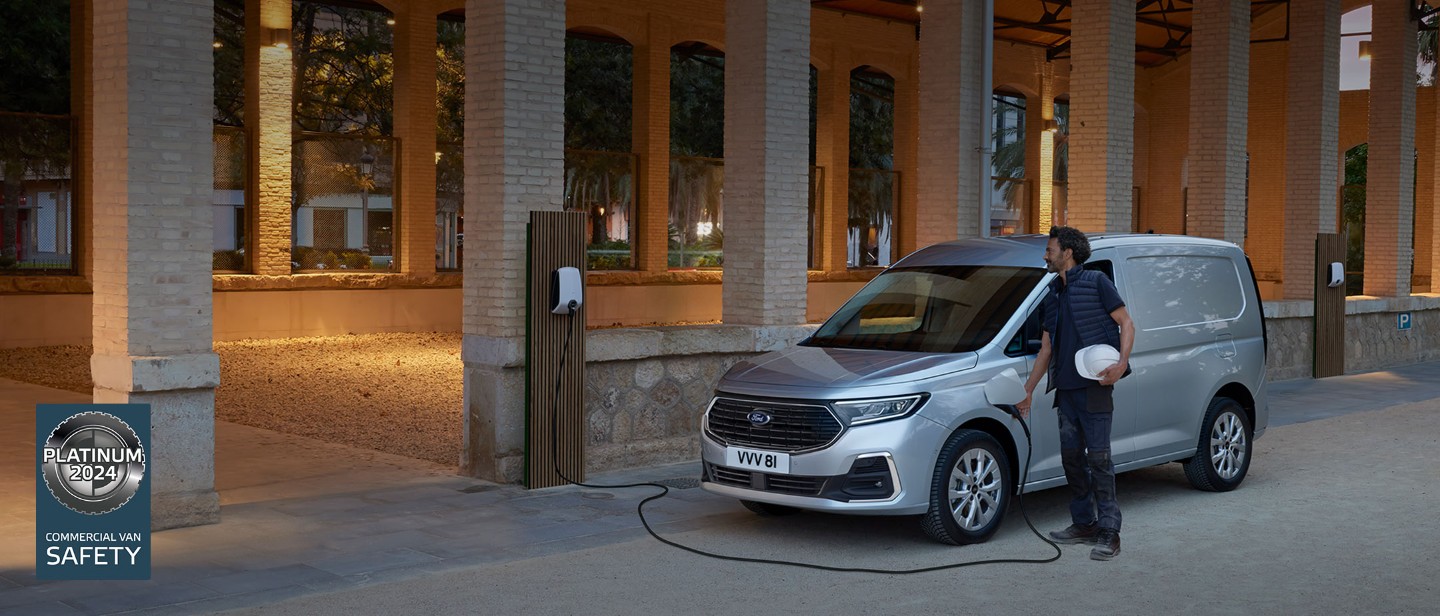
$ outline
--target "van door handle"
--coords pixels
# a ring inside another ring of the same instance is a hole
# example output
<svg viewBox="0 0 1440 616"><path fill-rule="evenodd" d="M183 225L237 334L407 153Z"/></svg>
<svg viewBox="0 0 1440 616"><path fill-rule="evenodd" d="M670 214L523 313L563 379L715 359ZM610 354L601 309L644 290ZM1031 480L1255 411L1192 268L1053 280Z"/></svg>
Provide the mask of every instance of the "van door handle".
<svg viewBox="0 0 1440 616"><path fill-rule="evenodd" d="M1234 357L1237 353L1232 334L1220 334L1216 336L1216 344L1215 349L1218 355L1222 358L1229 358Z"/></svg>

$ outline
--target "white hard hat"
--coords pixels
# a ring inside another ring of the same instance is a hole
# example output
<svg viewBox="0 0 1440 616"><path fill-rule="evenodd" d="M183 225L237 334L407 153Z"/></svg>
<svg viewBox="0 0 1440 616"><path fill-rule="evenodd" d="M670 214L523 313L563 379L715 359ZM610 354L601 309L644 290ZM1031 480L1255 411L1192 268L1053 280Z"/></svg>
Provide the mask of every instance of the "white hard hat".
<svg viewBox="0 0 1440 616"><path fill-rule="evenodd" d="M1100 380L1099 372L1119 362L1120 356L1118 350L1107 344L1098 344L1083 348L1076 353L1075 358L1076 369L1080 376L1093 380Z"/></svg>

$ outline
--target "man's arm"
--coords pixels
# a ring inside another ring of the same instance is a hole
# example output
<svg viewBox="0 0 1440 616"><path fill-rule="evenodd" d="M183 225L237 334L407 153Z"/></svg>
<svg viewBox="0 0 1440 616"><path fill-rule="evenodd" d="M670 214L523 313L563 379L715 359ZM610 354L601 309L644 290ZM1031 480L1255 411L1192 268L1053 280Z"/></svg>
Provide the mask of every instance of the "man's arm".
<svg viewBox="0 0 1440 616"><path fill-rule="evenodd" d="M1126 307L1122 305L1110 313L1112 318L1120 326L1120 357L1118 363L1100 372L1100 384L1107 386L1112 385L1122 377L1129 365L1129 358L1132 350L1135 333L1133 322Z"/></svg>
<svg viewBox="0 0 1440 616"><path fill-rule="evenodd" d="M1028 417L1033 391L1038 384L1039 379L1048 371L1049 362L1052 351L1049 335L1047 331L1042 331L1041 348L1025 384L1026 398L1016 406L1022 417Z"/></svg>

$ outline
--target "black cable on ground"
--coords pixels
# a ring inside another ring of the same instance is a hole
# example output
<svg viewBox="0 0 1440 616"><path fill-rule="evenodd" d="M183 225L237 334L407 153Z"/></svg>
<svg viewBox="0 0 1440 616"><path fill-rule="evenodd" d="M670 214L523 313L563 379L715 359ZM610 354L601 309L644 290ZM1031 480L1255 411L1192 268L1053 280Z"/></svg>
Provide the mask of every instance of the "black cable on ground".
<svg viewBox="0 0 1440 616"><path fill-rule="evenodd" d="M658 483L650 482L623 484L588 484L571 479L558 468L558 426L558 399L562 383L563 369L568 356L568 350L574 331L575 308L573 303L569 313L570 321L558 371L552 405L551 435L552 439L552 463L556 474L567 482L577 486L596 489L615 489L645 487L656 487L663 491L644 499L637 505L637 513L646 531L655 539L665 544L697 555L729 561L770 564L837 572L870 573L889 575L901 575L922 573L980 565L1001 564L1043 564L1057 561L1063 553L1058 544L1046 537L1035 528L1026 511L1022 494L1030 463L1031 434L1026 421L1017 414L1011 415L1021 422L1027 441L1027 458L1023 473L1016 492L1016 500L1026 524L1035 535L1056 550L1055 555L1044 559L990 559L910 569L887 569L856 567L839 567L781 560L734 556L719 554L684 545L660 536L650 525L644 514L645 505L668 495L669 487Z"/></svg>

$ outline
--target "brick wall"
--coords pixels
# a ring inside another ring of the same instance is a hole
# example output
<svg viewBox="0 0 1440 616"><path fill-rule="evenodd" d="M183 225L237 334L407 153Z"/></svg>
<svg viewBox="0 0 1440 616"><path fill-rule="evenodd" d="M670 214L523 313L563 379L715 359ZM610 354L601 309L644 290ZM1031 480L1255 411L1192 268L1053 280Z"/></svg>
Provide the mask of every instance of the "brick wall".
<svg viewBox="0 0 1440 616"><path fill-rule="evenodd" d="M1087 232L1129 231L1131 226L1131 195L1134 175L1135 25L1135 4L1126 0L1076 0L1072 6L1073 26L1070 126L1068 208L1070 225Z"/></svg>

